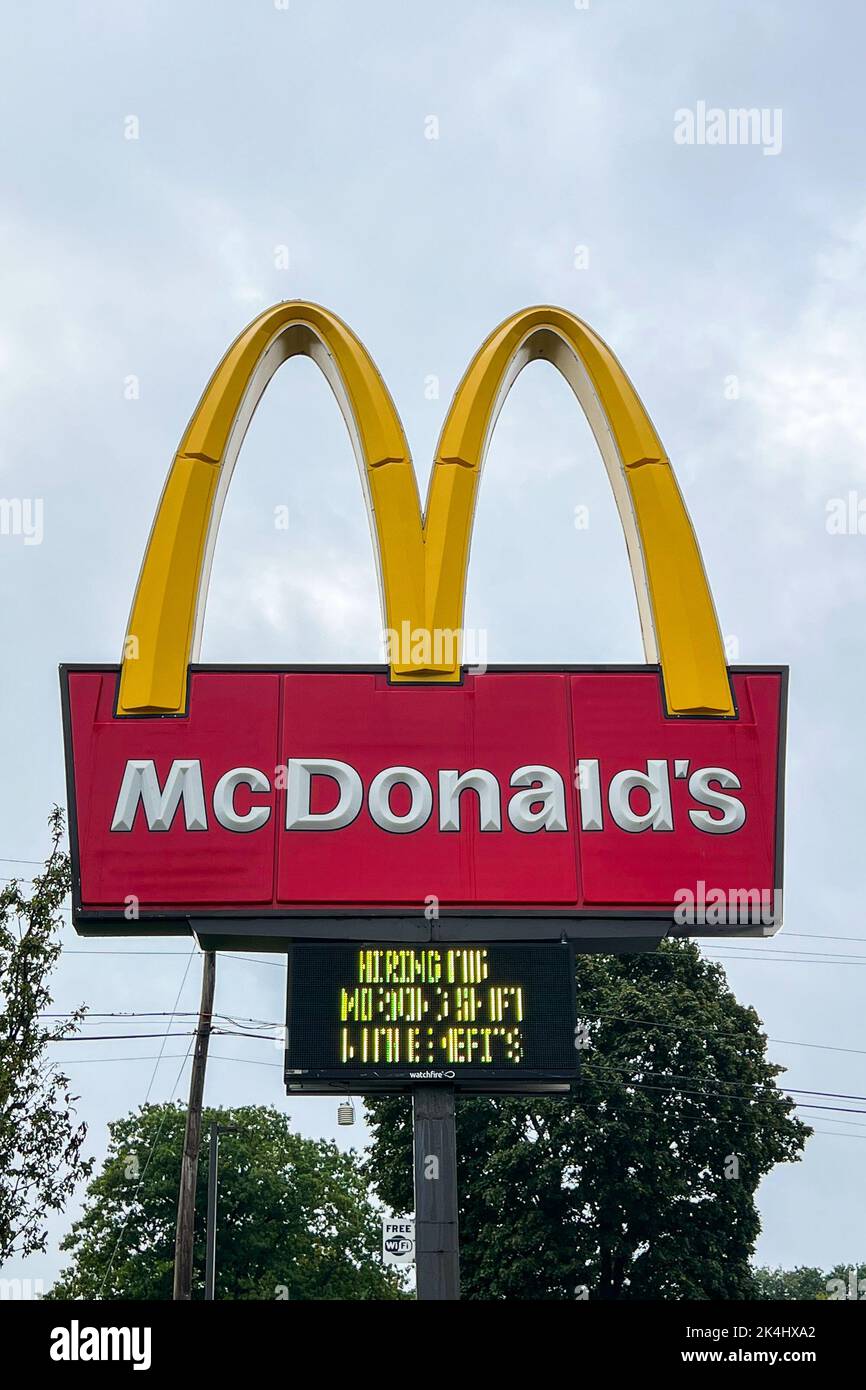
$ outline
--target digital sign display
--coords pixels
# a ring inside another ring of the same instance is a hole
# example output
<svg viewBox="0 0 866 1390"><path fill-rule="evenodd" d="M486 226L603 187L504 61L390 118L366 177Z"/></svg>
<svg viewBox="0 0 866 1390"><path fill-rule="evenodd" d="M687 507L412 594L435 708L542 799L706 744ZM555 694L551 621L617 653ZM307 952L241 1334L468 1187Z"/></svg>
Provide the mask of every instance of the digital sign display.
<svg viewBox="0 0 866 1390"><path fill-rule="evenodd" d="M475 1092L567 1090L576 1076L578 1054L575 1047L575 987L572 948L562 943L403 946L395 943L295 943L290 950L285 1071L287 1091L362 1093L410 1088L415 1084L437 1082Z"/></svg>

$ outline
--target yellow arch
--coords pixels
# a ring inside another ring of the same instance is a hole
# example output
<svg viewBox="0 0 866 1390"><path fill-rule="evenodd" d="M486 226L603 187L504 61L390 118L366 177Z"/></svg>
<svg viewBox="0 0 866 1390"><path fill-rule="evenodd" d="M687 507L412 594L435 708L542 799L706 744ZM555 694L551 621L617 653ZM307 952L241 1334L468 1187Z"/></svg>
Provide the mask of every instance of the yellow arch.
<svg viewBox="0 0 866 1390"><path fill-rule="evenodd" d="M118 714L183 713L186 706L187 667L198 656L212 555L224 500L241 444L261 395L277 368L292 355L307 355L321 367L340 405L354 446L371 521L383 606L410 618L413 626L424 625L423 542L416 478L399 416L377 369L360 341L337 316L312 303L292 301L267 309L244 330L227 351L202 395L173 460L150 534L131 611L123 657Z"/></svg>
<svg viewBox="0 0 866 1390"><path fill-rule="evenodd" d="M647 661L661 661L668 713L726 716L734 713L719 630L697 543L671 468L647 413L613 353L585 324L564 310L546 307L524 310L505 321L482 345L458 388L441 434L423 520L408 446L392 400L364 346L340 319L317 305L296 301L275 306L257 317L229 348L202 396L173 461L150 535L130 617L118 698L118 714L181 713L185 708L188 664L197 658L212 554L225 495L243 438L261 394L277 367L291 355L306 354L322 368L342 409L356 453L370 517L386 627L395 633L453 633L461 629L474 509L485 453L501 404L521 368L534 357L545 357L562 371L583 406L607 466L623 525L637 594ZM434 661L403 651L391 666L394 680L454 681L459 678L459 657Z"/></svg>
<svg viewBox="0 0 866 1390"><path fill-rule="evenodd" d="M496 328L476 354L455 394L441 434L429 488L425 534L428 618L432 629L461 627L474 511L485 454L501 406L520 370L532 359L548 359L567 379L585 412L605 462L623 526L636 593L647 662L661 661L668 713L731 716L734 710L719 626L696 538L672 469L661 442L635 390L611 349L584 322L560 308L542 306L519 311Z"/></svg>

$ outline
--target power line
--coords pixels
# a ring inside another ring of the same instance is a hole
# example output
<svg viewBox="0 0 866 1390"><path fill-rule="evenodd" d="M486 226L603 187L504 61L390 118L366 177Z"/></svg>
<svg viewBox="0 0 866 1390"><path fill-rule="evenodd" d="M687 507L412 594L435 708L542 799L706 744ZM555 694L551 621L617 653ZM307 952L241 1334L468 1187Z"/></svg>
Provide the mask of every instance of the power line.
<svg viewBox="0 0 866 1390"><path fill-rule="evenodd" d="M132 1209L130 1205L125 1219L101 1282L98 1296L101 1297L129 1221ZM158 1141L161 1135L168 1113L167 1106L163 1114L136 1187L136 1192L143 1181L149 1166ZM177 1088L185 1065L189 1057L192 1047L192 1038L183 1057L172 1090Z"/></svg>
<svg viewBox="0 0 866 1390"><path fill-rule="evenodd" d="M835 960L866 960L866 953L835 952L824 952L807 948L788 948L772 946L769 942L765 945L738 942L730 940L726 940L718 944L711 942L701 943L704 949L729 951L736 955L752 953L760 954L764 958L772 959L792 957L800 958L804 957Z"/></svg>
<svg viewBox="0 0 866 1390"><path fill-rule="evenodd" d="M792 1098L797 1095L817 1096L823 1099L852 1099L866 1102L866 1097L855 1094L829 1092L792 1087L773 1087L769 1093L746 1095L701 1089L693 1090L677 1085L660 1085L626 1076L620 1081L623 1085L695 1096L705 1099L732 1100L749 1104L774 1103L786 1096L796 1108L817 1109L846 1113L866 1114L866 1109L820 1105L812 1101L797 1101ZM183 1033L102 1035L61 1039L56 1041L100 1041L195 1036L195 1029L191 1034ZM686 1081L699 1086L706 1082L718 1085L735 1085L740 1083L716 1077L689 1077L681 1073L659 1074L657 1080ZM243 1037L258 1041L281 1042L275 1035L246 1032L223 1028L213 1028L214 1035ZM627 1072L629 1068L612 1065L612 1070ZM607 1078L598 1078L603 1083Z"/></svg>
<svg viewBox="0 0 866 1390"><path fill-rule="evenodd" d="M746 962L759 959L763 962L774 961L779 964L827 964L843 967L866 964L866 953L825 952L807 951L786 953L777 948L771 951L761 947L740 945L725 938L723 947L711 941L699 943L702 949L719 953L706 958L711 964L723 960L740 960ZM102 949L63 948L63 954L157 957L182 956L184 952L158 951L133 951ZM229 952L220 952L221 959L232 959L254 964L285 968L285 961L277 961ZM656 960L673 960L677 958L658 952L635 953L651 956ZM832 938L850 940L866 940L866 938Z"/></svg>
<svg viewBox="0 0 866 1390"><path fill-rule="evenodd" d="M853 936L844 936L825 934L812 933L792 932L785 930L783 936L792 936L807 939L832 940L840 940L866 943L866 937Z"/></svg>
<svg viewBox="0 0 866 1390"><path fill-rule="evenodd" d="M866 1055L866 1050L860 1049L843 1048L831 1045L810 1043L793 1040L784 1040L769 1038L766 1040L775 1045L795 1046L808 1048L812 1048L818 1050L828 1050L841 1053L853 1055Z"/></svg>
<svg viewBox="0 0 866 1390"><path fill-rule="evenodd" d="M647 1082L627 1079L620 1084L640 1089L659 1091L670 1094L675 1093L685 1096L697 1097L703 1099L716 1099L728 1101L740 1101L747 1104L771 1103L777 1099L784 1098L784 1093L780 1090L775 1097L746 1097L699 1090L692 1090L677 1086L662 1086ZM839 1113L866 1114L866 1109L820 1105L812 1102L803 1102L792 1100L791 1104L798 1109L814 1109Z"/></svg>
<svg viewBox="0 0 866 1390"><path fill-rule="evenodd" d="M778 948L768 952L763 947L739 945L726 938L722 947L712 941L700 942L701 948L718 954L706 958L711 962L726 960L739 960L744 962L760 960L764 963L774 961L779 964L827 964L843 967L866 964L866 953L822 952L808 951L785 953ZM159 957L182 956L184 952L160 951L132 951L105 949L64 948L63 954ZM285 962L228 952L220 952L221 959L231 959L253 964L271 966L285 970ZM852 937L833 937L821 938L811 933L818 939L834 939L866 942L866 938ZM654 959L676 959L657 952L647 952L639 954L652 955Z"/></svg>
<svg viewBox="0 0 866 1390"><path fill-rule="evenodd" d="M771 1085L767 1097L758 1094L750 1096L717 1094L724 1099L741 1099L751 1101L765 1099L775 1099L781 1094L816 1096L828 1099L848 1099L866 1102L866 1096L857 1094L835 1093L818 1090L788 1086L776 1087ZM658 1073L658 1078L684 1081L696 1084L708 1082L718 1085L741 1085L742 1081L711 1076L696 1077L674 1072ZM625 1071L627 1067L615 1066L614 1070ZM650 1071L649 1076L656 1075Z"/></svg>
<svg viewBox="0 0 866 1390"><path fill-rule="evenodd" d="M157 1032L105 1034L70 1035L66 1037L47 1039L48 1044L81 1042L129 1040L195 1036L198 1030L193 1030ZM245 1037L255 1040L275 1041L274 1035L219 1027L215 1027L210 1030L215 1034ZM283 1025L273 1025L278 1027Z"/></svg>
<svg viewBox="0 0 866 1390"><path fill-rule="evenodd" d="M107 1281L126 1229L131 1211L130 1205L113 1251L100 1284L100 1298ZM136 1193L140 1187L149 1166L154 1151L163 1129L168 1112L166 1108L164 1112L136 1187ZM144 1102L147 1106L165 1047L163 1040L153 1067ZM174 1002L173 1009L177 1008L196 949L194 944L189 953L185 969ZM193 1034L190 1039L185 1055L182 1061L172 1090L176 1090L193 1045Z"/></svg>
<svg viewBox="0 0 866 1390"><path fill-rule="evenodd" d="M117 1062L131 1062L155 1060L154 1056L143 1057L127 1056L129 1057L73 1058L72 1065L91 1064L107 1064ZM235 1063L282 1068L282 1063L250 1058L232 1057L210 1052L208 1060L223 1060ZM188 1056L188 1054L165 1054L161 1060L170 1060Z"/></svg>
<svg viewBox="0 0 866 1390"><path fill-rule="evenodd" d="M93 949L67 948L63 947L63 955L79 954L86 956L107 955L124 957L128 956L149 957L185 957L187 953L180 951L131 951L99 948ZM250 963L273 966L281 969L285 968L285 961L275 961L255 956L248 956L227 952L220 952L220 959L231 959L245 961Z"/></svg>
<svg viewBox="0 0 866 1390"><path fill-rule="evenodd" d="M234 1057L212 1052L211 1059L238 1064L255 1065L282 1069L282 1063L249 1058ZM75 1064L79 1064L152 1060L148 1058L124 1057L126 1058L83 1058L75 1059ZM797 1108L819 1109L825 1112L851 1113L866 1114L866 1111L856 1110L852 1111L836 1107L818 1106L797 1102L793 1102ZM866 1139L866 1134L850 1134L831 1131L813 1130L812 1134L833 1137ZM633 1082L629 1083L641 1089L664 1091L678 1090L681 1088L666 1088L652 1085L648 1083ZM855 1122L828 1119L828 1122L840 1125L846 1124L858 1129L866 1129L866 1125ZM162 1060L170 1060L182 1057L183 1062L187 1060L189 1053L184 1054L171 1054ZM714 1098L712 1093L692 1092L682 1092L686 1094L696 1094L705 1098ZM723 1099L742 1099L730 1096Z"/></svg>
<svg viewBox="0 0 866 1390"><path fill-rule="evenodd" d="M184 972L174 1001L173 1010L177 1010L180 999L189 971L195 952L194 945L189 954ZM155 1063L154 1068L148 1086L145 1098L144 1104L147 1104L153 1087L159 1066L159 1057ZM165 1047L165 1041L163 1041L159 1051L161 1057Z"/></svg>
<svg viewBox="0 0 866 1390"><path fill-rule="evenodd" d="M628 1016L605 1011L599 1013L588 1013L580 1015L582 1020L597 1020L611 1019L629 1024L636 1027L700 1033L707 1039L718 1038L733 1038L745 1040L751 1036L742 1030L723 1030L709 1029L683 1022L675 1024L643 1019L633 1019ZM839 1047L832 1045L767 1037L766 1042L776 1045L790 1045L819 1050L827 1050L854 1055L866 1055L866 1049L856 1049Z"/></svg>
<svg viewBox="0 0 866 1390"><path fill-rule="evenodd" d="M635 1028L645 1028L678 1032L687 1031L701 1034L708 1040L719 1038L747 1039L751 1035L741 1030L704 1029L698 1025L666 1023L653 1020L637 1019L603 1010L599 1013L581 1013L581 1021L610 1020L621 1022ZM87 1017L78 1021L83 1025L106 1018L125 1019L175 1017L182 1018L197 1017L197 1011L102 1011L88 1010ZM766 1040L769 1044L831 1051L849 1055L866 1056L866 1049L857 1049L797 1040L780 1039L767 1036ZM243 1026L263 1027L281 1029L285 1026L284 1022L215 1011L213 1017ZM75 1015L71 1011L67 1013L44 1013L39 1017L56 1019L71 1018ZM182 1036L182 1034L167 1034L163 1036Z"/></svg>
<svg viewBox="0 0 866 1390"><path fill-rule="evenodd" d="M62 1037L48 1040L51 1043L61 1043L126 1040L194 1036L197 1030L181 1031L114 1034L95 1034Z"/></svg>
<svg viewBox="0 0 866 1390"><path fill-rule="evenodd" d="M636 1027L679 1032L684 1031L700 1033L707 1039L720 1038L748 1039L753 1036L742 1030L722 1030L685 1023L666 1023L655 1020L643 1019L603 1010L599 1012L581 1013L581 1020L614 1020ZM136 1010L120 1011L99 1011L88 1009L87 1017L79 1021L83 1024L103 1018L197 1017L197 1011L140 1011ZM780 1039L769 1036L765 1040L772 1045L795 1046L818 1050L827 1050L849 1055L866 1056L866 1049L857 1049L800 1040ZM257 1026L280 1028L284 1027L284 1022L257 1018L224 1012L215 1012L213 1016L235 1022L241 1019ZM43 1013L39 1017L60 1019L74 1016L72 1011L60 1013ZM277 963L268 961L261 963L272 964Z"/></svg>
<svg viewBox="0 0 866 1390"><path fill-rule="evenodd" d="M866 960L866 953L822 952L808 948L794 948L789 952L786 948L770 945L771 939L767 939L766 944L756 944L753 939L738 940L732 937L710 937L706 939L696 937L691 938L701 949L718 950L731 950L734 954L757 952L764 958L776 958L783 955L812 956L832 960ZM70 947L65 949L65 954L144 955L163 956L184 954L183 952L163 951L133 951L105 948L92 948L88 950ZM866 937L854 937L803 933L785 932L785 937L795 937L806 939L851 941L866 944ZM221 958L243 959L255 963L281 964L282 962L262 961L260 957L220 951ZM678 959L674 956L657 950L635 953L661 959Z"/></svg>
<svg viewBox="0 0 866 1390"><path fill-rule="evenodd" d="M837 1131L828 1131L813 1129L812 1136L833 1137L838 1137L847 1139L862 1140L866 1140L866 1135L856 1134L841 1133Z"/></svg>
<svg viewBox="0 0 866 1390"><path fill-rule="evenodd" d="M843 1126L860 1130L866 1130L866 1123L861 1121L839 1120L833 1120L828 1122Z"/></svg>
<svg viewBox="0 0 866 1390"><path fill-rule="evenodd" d="M760 961L764 963L789 964L832 965L844 968L853 965L866 965L866 955L849 957L843 955L819 954L810 957L802 956L783 957L778 953L774 956L751 954L743 950L727 954L722 953L708 958L713 961L729 960L728 961L740 960L745 962Z"/></svg>
<svg viewBox="0 0 866 1390"><path fill-rule="evenodd" d="M198 1018L198 1011L100 1011L88 1010L88 1016L77 1021L83 1025L96 1022L107 1018L119 1020L145 1018ZM224 1019L228 1022L243 1026L247 1024L260 1027L281 1027L285 1025L274 1021L235 1014L215 1012L211 1017ZM37 1015L44 1019L73 1019L77 1016L73 1010L61 1013L44 1013Z"/></svg>

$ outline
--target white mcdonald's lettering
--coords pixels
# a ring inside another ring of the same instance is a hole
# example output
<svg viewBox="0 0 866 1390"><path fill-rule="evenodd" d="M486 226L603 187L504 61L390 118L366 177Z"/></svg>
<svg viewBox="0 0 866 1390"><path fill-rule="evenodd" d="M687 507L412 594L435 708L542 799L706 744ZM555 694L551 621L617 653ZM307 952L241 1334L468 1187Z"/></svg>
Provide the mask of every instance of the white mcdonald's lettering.
<svg viewBox="0 0 866 1390"><path fill-rule="evenodd" d="M111 831L127 832L132 830L139 804L143 807L147 828L152 831L166 831L170 828L179 805L183 804L186 830L208 830L201 765L199 760L173 760L164 788L160 788L153 760L131 760L127 762L111 825ZM261 828L269 819L271 807L257 805L240 815L235 808L235 793L239 786L247 786L251 792L270 792L270 784L266 776L256 768L238 766L220 777L214 789L212 804L215 818L221 826L237 833L247 833Z"/></svg>
<svg viewBox="0 0 866 1390"><path fill-rule="evenodd" d="M648 759L645 772L629 769L616 773L610 780L607 799L611 817L619 828L629 833L637 833L650 828L655 831L673 831L674 824L668 759ZM731 789L741 789L740 780L734 773L722 767L701 767L689 773L689 759L674 759L674 778L688 781L688 791L702 809L689 809L689 818L695 829L712 834L728 834L739 830L747 820L745 806L740 799L727 794ZM592 832L604 830L600 768L599 759L579 759L576 782L580 800L582 830ZM635 810L631 795L636 791L643 794L648 803L642 811Z"/></svg>
<svg viewBox="0 0 866 1390"><path fill-rule="evenodd" d="M384 832L403 835L419 830L431 820L436 805L438 830L443 833L459 832L470 815L482 833L502 832L502 789L496 776L487 769L443 769L436 773L437 797L430 779L416 768L396 764L374 775L366 791L369 819ZM674 831L670 762L664 759L647 759L645 771L628 768L612 774L604 797L599 759L579 759L576 779L582 832L600 832L605 829L605 800L613 826L627 833ZM200 759L174 759L161 787L153 759L127 760L111 824L113 832L131 832L140 807L148 831L168 832L181 806L186 831L207 831L209 821ZM332 831L347 827L359 817L366 802L362 775L347 762L327 758L292 759L282 771L286 777L286 831ZM511 773L507 821L522 834L568 830L564 777L556 769L542 764L526 764ZM687 781L688 791L696 806L687 811L692 827L707 834L731 834L745 825L746 810L742 800L729 793L742 787L737 775L724 767L710 766L691 770L688 758L672 761L673 778ZM270 779L256 767L233 767L217 779L210 802L216 824L233 833L252 833L264 827L271 817L272 804L249 798L274 794ZM335 801L329 810L312 810L314 778L325 779L333 788ZM236 793L243 787L250 805L242 812L236 805ZM401 787L403 808L395 810L391 794ZM467 813L463 797L469 792L474 809Z"/></svg>
<svg viewBox="0 0 866 1390"><path fill-rule="evenodd" d="M127 832L132 830L139 803L143 805L146 822L150 831L168 831L179 805L183 801L186 830L207 830L207 822L200 760L176 760L172 763L164 788L160 788L153 760L131 760L127 762L111 826L112 831Z"/></svg>

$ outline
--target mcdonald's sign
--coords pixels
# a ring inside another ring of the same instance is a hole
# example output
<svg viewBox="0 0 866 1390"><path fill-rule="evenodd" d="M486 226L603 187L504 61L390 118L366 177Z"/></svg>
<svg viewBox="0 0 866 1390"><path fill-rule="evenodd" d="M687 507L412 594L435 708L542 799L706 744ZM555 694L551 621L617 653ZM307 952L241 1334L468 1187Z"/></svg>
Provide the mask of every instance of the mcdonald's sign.
<svg viewBox="0 0 866 1390"><path fill-rule="evenodd" d="M194 932L211 944L322 937L400 941L582 938L602 943L668 932L772 934L780 925L786 667L728 667L700 551L669 460L642 403L614 354L590 328L564 309L538 306L512 315L485 340L456 391L441 434L424 511L399 416L366 348L339 318L313 303L282 302L258 316L229 348L204 392L171 465L145 552L120 665L61 667L77 929L84 933ZM362 667L223 667L197 662L213 546L234 464L258 400L278 365L298 353L311 357L325 373L347 422L369 511L389 647L389 665ZM473 517L485 453L502 401L522 366L540 357L564 374L590 422L609 476L625 535L642 625L646 664L624 667L490 667L480 673L461 664L460 639Z"/></svg>

